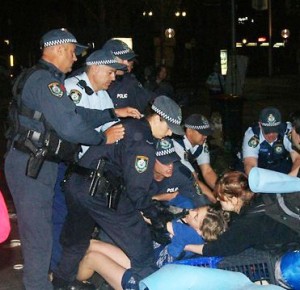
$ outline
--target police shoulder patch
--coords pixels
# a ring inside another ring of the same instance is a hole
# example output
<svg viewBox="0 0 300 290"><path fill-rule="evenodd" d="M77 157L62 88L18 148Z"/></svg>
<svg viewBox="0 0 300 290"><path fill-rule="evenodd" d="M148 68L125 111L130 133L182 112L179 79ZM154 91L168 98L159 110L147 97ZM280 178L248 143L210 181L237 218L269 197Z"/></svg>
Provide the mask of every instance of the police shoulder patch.
<svg viewBox="0 0 300 290"><path fill-rule="evenodd" d="M209 153L209 148L207 144L206 143L203 145L203 149L205 153Z"/></svg>
<svg viewBox="0 0 300 290"><path fill-rule="evenodd" d="M256 148L258 146L259 142L259 140L257 136L255 135L248 141L248 145L253 148Z"/></svg>
<svg viewBox="0 0 300 290"><path fill-rule="evenodd" d="M69 95L72 100L75 104L78 104L80 101L82 97L82 93L78 90L73 89L71 90Z"/></svg>
<svg viewBox="0 0 300 290"><path fill-rule="evenodd" d="M146 171L148 167L149 159L148 157L144 156L136 156L135 164L135 168L138 173L142 173Z"/></svg>
<svg viewBox="0 0 300 290"><path fill-rule="evenodd" d="M292 130L288 131L287 136L288 140L291 141L292 141L292 131L290 131Z"/></svg>
<svg viewBox="0 0 300 290"><path fill-rule="evenodd" d="M60 98L63 96L64 92L62 88L61 89L61 84L58 82L53 82L48 84L48 87L52 95L53 95Z"/></svg>

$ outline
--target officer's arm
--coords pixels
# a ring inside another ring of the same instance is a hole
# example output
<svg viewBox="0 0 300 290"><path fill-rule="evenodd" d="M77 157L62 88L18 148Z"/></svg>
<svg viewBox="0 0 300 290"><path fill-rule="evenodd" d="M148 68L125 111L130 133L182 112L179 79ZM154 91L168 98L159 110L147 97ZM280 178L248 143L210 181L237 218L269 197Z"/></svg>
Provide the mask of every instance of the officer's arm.
<svg viewBox="0 0 300 290"><path fill-rule="evenodd" d="M43 71L38 74L35 73L29 78L33 80L28 84L29 79L25 86L23 95L29 94L29 95L33 96L38 111L42 112L45 118L58 134L62 138L70 142L91 145L96 145L107 142L104 134L98 132L90 127L76 111L76 106L67 95L65 91L61 86L61 84L52 78L47 71ZM26 91L26 85L27 87L27 92Z"/></svg>
<svg viewBox="0 0 300 290"><path fill-rule="evenodd" d="M215 187L216 179L217 181L217 176L215 172L212 168L210 164L202 164L200 165L199 165L201 172L205 181L208 186L212 189Z"/></svg>
<svg viewBox="0 0 300 290"><path fill-rule="evenodd" d="M119 120L115 113L114 109L109 109L101 110L86 108L77 105L76 109L77 113L83 118L83 120L91 126L91 128L96 128L110 122L117 121Z"/></svg>
<svg viewBox="0 0 300 290"><path fill-rule="evenodd" d="M207 197L212 203L216 203L217 201L215 196L214 195L214 194L210 188L202 182L200 181L198 177L196 179L197 184L199 187L202 193L207 196Z"/></svg>
<svg viewBox="0 0 300 290"><path fill-rule="evenodd" d="M139 119L142 117L142 114L136 109L132 107L124 107L122 108L116 108L115 110L115 114L119 117L123 118L127 117L131 117Z"/></svg>
<svg viewBox="0 0 300 290"><path fill-rule="evenodd" d="M154 195L152 198L152 199L160 201L169 201L173 199L177 196L179 192L177 191L175 192L170 193L168 192L162 193Z"/></svg>
<svg viewBox="0 0 300 290"><path fill-rule="evenodd" d="M257 160L258 162L257 158L253 157L246 157L245 159L244 157L244 161L243 159L245 173L248 175L250 171L253 167L257 167L258 163Z"/></svg>

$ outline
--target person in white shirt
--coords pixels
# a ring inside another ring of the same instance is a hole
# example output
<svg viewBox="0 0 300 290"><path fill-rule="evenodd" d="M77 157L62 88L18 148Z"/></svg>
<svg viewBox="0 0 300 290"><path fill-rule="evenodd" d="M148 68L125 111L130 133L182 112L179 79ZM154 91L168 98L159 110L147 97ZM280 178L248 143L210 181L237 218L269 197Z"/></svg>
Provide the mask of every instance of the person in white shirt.
<svg viewBox="0 0 300 290"><path fill-rule="evenodd" d="M217 175L211 166L210 161L210 155L208 145L206 141L208 136L212 134L212 130L209 122L206 117L200 114L192 114L184 121L185 133L184 137L177 137L173 139L175 149L177 153L180 157L183 164L190 169L194 176L201 191L208 197L211 202L217 202L212 191L215 185L217 179ZM201 182L198 175L198 169L200 171L205 183ZM196 167L192 165L196 163Z"/></svg>

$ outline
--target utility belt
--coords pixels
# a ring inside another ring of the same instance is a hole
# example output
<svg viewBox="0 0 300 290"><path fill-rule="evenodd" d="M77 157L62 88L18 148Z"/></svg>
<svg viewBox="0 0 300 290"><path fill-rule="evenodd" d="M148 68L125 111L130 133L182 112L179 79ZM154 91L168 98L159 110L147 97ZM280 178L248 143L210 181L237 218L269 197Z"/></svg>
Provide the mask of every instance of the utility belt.
<svg viewBox="0 0 300 290"><path fill-rule="evenodd" d="M116 210L117 208L121 192L124 190L124 185L122 179L113 175L111 172L105 170L105 163L106 163L104 159L100 159L97 164L96 169L92 169L81 166L75 163L70 165L67 170L65 180L66 182L70 176L75 173L86 178L90 180L89 189L88 191L90 196L100 196L106 199L106 207Z"/></svg>
<svg viewBox="0 0 300 290"><path fill-rule="evenodd" d="M42 134L32 130L28 130L25 135L24 132L18 139L13 142L13 147L18 150L25 153L30 155L27 165L26 171L26 175L36 179L45 160L53 162L58 163L62 161L70 162L74 162L77 154L78 154L80 147L78 144L74 144L60 139L55 132L53 132L43 135ZM40 147L34 144L37 142L44 144Z"/></svg>

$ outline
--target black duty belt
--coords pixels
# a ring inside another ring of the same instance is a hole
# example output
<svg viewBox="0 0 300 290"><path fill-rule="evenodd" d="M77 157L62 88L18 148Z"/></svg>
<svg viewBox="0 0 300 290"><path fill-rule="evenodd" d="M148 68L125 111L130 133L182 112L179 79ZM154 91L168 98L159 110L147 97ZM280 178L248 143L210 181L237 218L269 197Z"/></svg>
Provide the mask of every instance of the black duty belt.
<svg viewBox="0 0 300 290"><path fill-rule="evenodd" d="M69 166L67 170L68 173L76 173L82 176L83 176L87 177L92 178L96 170L94 169L87 168L74 163Z"/></svg>

